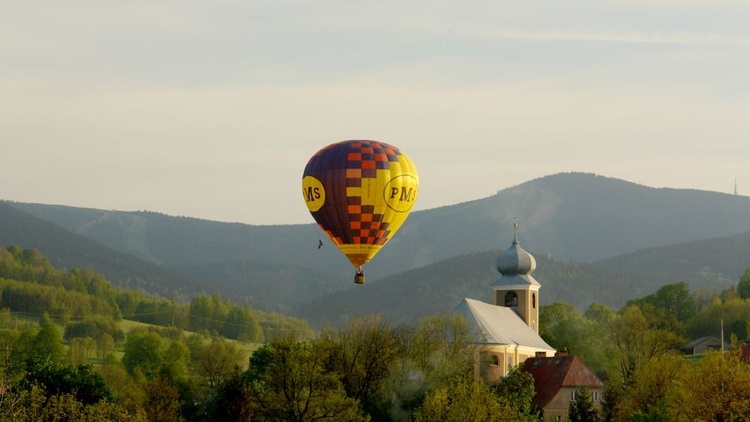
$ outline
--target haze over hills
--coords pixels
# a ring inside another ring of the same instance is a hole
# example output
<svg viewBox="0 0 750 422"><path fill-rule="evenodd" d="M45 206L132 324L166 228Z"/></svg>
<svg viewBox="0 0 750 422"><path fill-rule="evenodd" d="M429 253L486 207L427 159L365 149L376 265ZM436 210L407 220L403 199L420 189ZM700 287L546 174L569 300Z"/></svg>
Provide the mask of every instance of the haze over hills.
<svg viewBox="0 0 750 422"><path fill-rule="evenodd" d="M514 217L520 222L519 235L523 246L540 260L548 258L552 266L569 265L565 271L592 274L615 282L618 278L602 260L613 259L610 263L619 273L627 274L632 263L647 260L650 252L635 253L644 249L700 240L739 235L750 232L750 197L693 190L651 188L616 179L582 173L566 173L539 178L504 190L488 198L413 213L387 246L367 267L368 285L361 292L387 288L387 282L395 277L418 277L419 268L451 262L458 266L456 259L477 259L476 265L490 267L486 275L475 275L482 280L497 276L492 266L498 251L510 244ZM119 212L50 205L6 202L8 206L32 215L125 254L129 254L174 272L209 281L206 289L215 289L227 297L246 301L269 310L293 310L301 303L331 294L357 294L341 292L352 288L350 264L326 238L315 224L263 226L216 222L185 217L173 217L153 212ZM430 284L433 288L448 289L441 282L444 275L437 271ZM554 298L555 280L545 284L545 297ZM750 255L750 249L732 251L739 261ZM494 250L486 263L472 256ZM581 295L596 295L602 288L593 288ZM719 280L736 282L729 272ZM318 239L324 240L324 248L317 249ZM711 265L706 274L717 274ZM545 272L540 261L540 279ZM475 286L477 294L487 294ZM434 269L426 268L426 273L435 273ZM0 236L0 245L8 242ZM55 256L40 248L46 256Z"/></svg>
<svg viewBox="0 0 750 422"><path fill-rule="evenodd" d="M26 249L34 248L40 250L53 266L61 269L70 270L74 268L93 268L121 287L135 289L166 297L176 294L176 298L188 298L199 292L209 290L209 284L205 281L115 250L93 240L71 232L59 226L19 210L4 202L0 202L0 246L17 245Z"/></svg>
<svg viewBox="0 0 750 422"><path fill-rule="evenodd" d="M570 303L583 311L594 302L618 309L631 299L648 295L664 285L684 281L694 290L704 290L717 293L736 285L744 270L750 266L750 232L725 238L703 240L668 246L651 248L594 263L562 262L531 252L537 260L537 270L532 274L542 286L539 295L541 305L562 302ZM495 267L495 261L504 249L498 249L453 257L427 266L391 276L372 284L320 297L302 305L298 312L299 316L306 319L314 326L345 323L358 315L381 314L398 323L415 323L421 316L451 311L465 297L491 302L490 284L501 276Z"/></svg>

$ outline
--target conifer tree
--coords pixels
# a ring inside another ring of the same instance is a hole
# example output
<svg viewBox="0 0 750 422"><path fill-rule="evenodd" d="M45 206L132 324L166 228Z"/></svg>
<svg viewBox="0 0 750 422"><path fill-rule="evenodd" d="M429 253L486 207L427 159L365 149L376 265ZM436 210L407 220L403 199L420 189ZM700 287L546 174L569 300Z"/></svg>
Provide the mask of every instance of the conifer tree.
<svg viewBox="0 0 750 422"><path fill-rule="evenodd" d="M568 414L568 419L572 422L594 422L599 421L598 413L595 407L594 407L591 394L585 386L580 388L576 392L575 399L571 404Z"/></svg>

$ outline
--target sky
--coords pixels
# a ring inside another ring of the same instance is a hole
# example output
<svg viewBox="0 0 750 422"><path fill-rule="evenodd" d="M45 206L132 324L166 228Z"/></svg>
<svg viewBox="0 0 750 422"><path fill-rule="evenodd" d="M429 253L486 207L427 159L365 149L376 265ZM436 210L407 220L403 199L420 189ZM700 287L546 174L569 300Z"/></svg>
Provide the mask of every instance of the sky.
<svg viewBox="0 0 750 422"><path fill-rule="evenodd" d="M122 211L147 210L171 215L259 225L313 223L301 194L301 176L308 158L327 144L349 139L374 139L397 146L411 157L419 171L420 191L414 210L425 210L487 197L505 188L551 174L570 171L594 173L654 187L688 188L731 193L750 194L750 2L745 0L511 1L502 0L450 1L160 1L26 1L0 1L0 199Z"/></svg>

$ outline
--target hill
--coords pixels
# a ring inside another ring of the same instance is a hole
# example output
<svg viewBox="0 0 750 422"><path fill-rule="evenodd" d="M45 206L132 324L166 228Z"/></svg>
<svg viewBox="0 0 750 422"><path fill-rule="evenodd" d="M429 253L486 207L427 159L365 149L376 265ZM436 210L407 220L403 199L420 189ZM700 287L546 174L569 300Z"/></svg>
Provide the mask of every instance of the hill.
<svg viewBox="0 0 750 422"><path fill-rule="evenodd" d="M617 309L631 299L648 295L664 285L685 280L693 290L720 291L736 285L745 268L750 267L750 232L726 238L705 240L649 249L593 263L562 262L543 256L537 256L537 270L533 275L541 284L540 305L566 301L584 311L593 301ZM328 323L341 324L358 315L383 314L396 323L413 323L423 316L450 311L465 297L491 302L489 285L500 276L495 267L495 261L502 251L498 249L450 258L425 267L390 276L376 283L318 298L302 305L298 314L315 326L322 326Z"/></svg>
<svg viewBox="0 0 750 422"><path fill-rule="evenodd" d="M499 249L512 235L512 222L516 216L521 223L519 233L526 249L555 262L577 261L589 264L650 248L706 239L738 235L750 231L750 197L683 189L655 189L620 180L589 174L565 173L543 177L503 190L488 198L413 213L399 232L367 268L368 283L373 285L450 258ZM268 310L290 310L300 303L322 295L351 288L351 266L314 224L266 226L216 222L184 217L173 217L153 212L128 212L97 210L50 205L5 202L8 206L25 212L122 253L132 255L168 270L210 282L199 287L221 291L225 296L248 301ZM38 247L22 232L15 242L26 247ZM324 239L324 248L317 249L318 239ZM114 281L118 278L94 266ZM587 267L594 271L600 271L598 266ZM7 213L8 207L2 207L0 213ZM605 271L604 277L615 277ZM186 280L183 289L191 284Z"/></svg>
<svg viewBox="0 0 750 422"><path fill-rule="evenodd" d="M209 284L203 280L185 275L179 272L117 251L83 236L75 234L56 225L22 211L4 202L0 202L0 246L9 246L16 245L26 249L38 249L50 262L53 266L63 269L84 268L91 268L102 274L109 280L119 287L134 289L159 295L169 297L174 293L179 297L188 298L202 291L211 291Z"/></svg>

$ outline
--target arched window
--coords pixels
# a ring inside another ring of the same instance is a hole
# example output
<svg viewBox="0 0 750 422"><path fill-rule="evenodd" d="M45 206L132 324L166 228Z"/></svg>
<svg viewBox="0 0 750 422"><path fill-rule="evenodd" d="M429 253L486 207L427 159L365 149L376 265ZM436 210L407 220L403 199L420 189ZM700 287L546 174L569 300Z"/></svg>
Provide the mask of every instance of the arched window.
<svg viewBox="0 0 750 422"><path fill-rule="evenodd" d="M535 309L536 307L536 295L534 292L532 295L532 308Z"/></svg>
<svg viewBox="0 0 750 422"><path fill-rule="evenodd" d="M495 366L499 365L499 360L498 356L493 354L492 356L491 354L490 363L491 365L495 365Z"/></svg>
<svg viewBox="0 0 750 422"><path fill-rule="evenodd" d="M508 307L517 307L518 305L518 298L516 293L512 291L509 292L505 294L505 306Z"/></svg>

